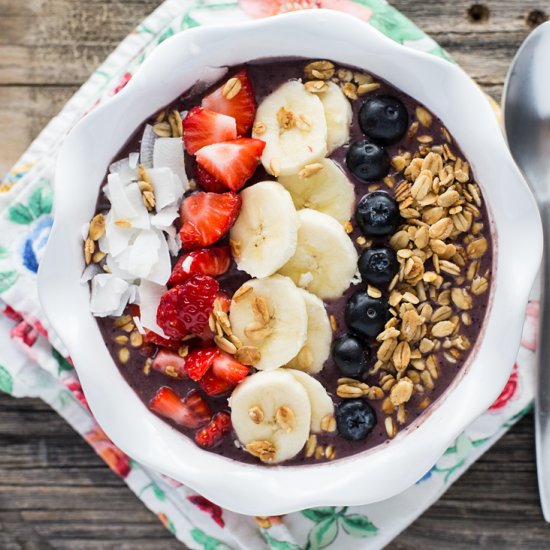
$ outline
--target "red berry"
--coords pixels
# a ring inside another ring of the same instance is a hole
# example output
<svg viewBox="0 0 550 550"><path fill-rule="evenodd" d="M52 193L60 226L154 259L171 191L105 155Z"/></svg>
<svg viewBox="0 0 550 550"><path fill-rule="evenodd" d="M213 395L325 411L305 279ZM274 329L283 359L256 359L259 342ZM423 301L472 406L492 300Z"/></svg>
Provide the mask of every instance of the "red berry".
<svg viewBox="0 0 550 550"><path fill-rule="evenodd" d="M194 107L189 112L183 122L183 139L186 149L189 154L194 154L203 147L211 144L236 139L237 135L236 120L230 116L199 107Z"/></svg>
<svg viewBox="0 0 550 550"><path fill-rule="evenodd" d="M250 129L255 118L256 104L254 93L247 70L243 69L233 76L238 78L242 87L237 94L230 99L224 97L223 90L226 84L226 81L217 89L207 96L202 101L202 106L213 111L234 117L237 122L237 133L241 136L245 135Z"/></svg>
<svg viewBox="0 0 550 550"><path fill-rule="evenodd" d="M173 269L168 284L168 288L182 283L191 276L197 274L201 274L216 277L223 274L229 269L231 261L231 253L229 245L204 249L200 249L192 251L179 258Z"/></svg>
<svg viewBox="0 0 550 550"><path fill-rule="evenodd" d="M226 381L219 378L213 373L212 369L209 369L203 376L199 382L200 386L209 396L216 396L225 393L234 387L234 385Z"/></svg>
<svg viewBox="0 0 550 550"><path fill-rule="evenodd" d="M181 345L180 341L168 339L163 337L156 333L145 328L145 333L143 336L143 340L147 343L156 345L162 347L168 348L172 350L177 351Z"/></svg>
<svg viewBox="0 0 550 550"><path fill-rule="evenodd" d="M161 298L157 313L157 323L170 338L179 339L189 333L200 335L208 325L208 319L213 309L213 304L220 286L215 279L204 275L194 275L183 283L165 292Z"/></svg>
<svg viewBox="0 0 550 550"><path fill-rule="evenodd" d="M210 192L219 193L223 193L227 191L227 188L218 180L212 175L208 172L200 165L196 163L195 172L195 179L197 184L202 190Z"/></svg>
<svg viewBox="0 0 550 550"><path fill-rule="evenodd" d="M233 193L225 193L221 194L213 193L198 192L186 198L182 203L180 214L182 224L180 235L184 249L190 250L212 245L228 232L238 215L241 207L241 197Z"/></svg>
<svg viewBox="0 0 550 550"><path fill-rule="evenodd" d="M241 189L257 168L259 160L265 147L265 141L249 138L240 138L236 140L217 143L203 147L196 154L197 163L229 189L236 192Z"/></svg>
<svg viewBox="0 0 550 550"><path fill-rule="evenodd" d="M215 414L211 421L203 428L198 431L195 436L196 442L201 446L207 448L211 448L219 444L224 436L230 432L232 427L231 422L231 418L228 412L222 411Z"/></svg>
<svg viewBox="0 0 550 550"><path fill-rule="evenodd" d="M219 302L222 311L226 312L224 313L229 313L231 301L231 299L228 295L221 291L217 294L216 300Z"/></svg>
<svg viewBox="0 0 550 550"><path fill-rule="evenodd" d="M248 375L250 368L237 361L234 357L229 354L221 351L218 356L214 360L212 366L212 372L217 378L225 381L234 386L244 379Z"/></svg>
<svg viewBox="0 0 550 550"><path fill-rule="evenodd" d="M219 353L218 348L207 348L205 349L199 349L192 352L186 357L185 364L185 369L189 377L190 378L195 381L199 381L208 370Z"/></svg>
<svg viewBox="0 0 550 550"><path fill-rule="evenodd" d="M186 368L185 370L186 363L186 359L181 357L180 355L172 351L165 349L159 349L151 365L154 369L173 378L182 379L187 378Z"/></svg>
<svg viewBox="0 0 550 550"><path fill-rule="evenodd" d="M198 390L192 390L187 396L182 399L174 390L168 387L161 387L151 400L149 404L151 410L160 415L173 420L176 424L192 429L197 428L206 423L211 419L211 411L207 402Z"/></svg>

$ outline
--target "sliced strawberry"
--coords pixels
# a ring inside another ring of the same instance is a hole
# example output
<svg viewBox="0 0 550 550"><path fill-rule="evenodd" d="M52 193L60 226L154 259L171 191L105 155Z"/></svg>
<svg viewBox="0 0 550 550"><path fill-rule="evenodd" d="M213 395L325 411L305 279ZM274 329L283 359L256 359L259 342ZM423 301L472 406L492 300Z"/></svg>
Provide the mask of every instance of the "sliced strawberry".
<svg viewBox="0 0 550 550"><path fill-rule="evenodd" d="M208 319L213 309L213 304L219 290L219 285L215 279L204 275L194 275L183 283L172 288L162 295L157 312L157 323L170 338L179 339L189 333L199 335L208 325Z"/></svg>
<svg viewBox="0 0 550 550"><path fill-rule="evenodd" d="M186 149L189 154L194 154L203 147L211 144L236 139L237 135L236 120L230 116L199 107L194 107L189 112L183 122L183 130L184 134L183 139Z"/></svg>
<svg viewBox="0 0 550 550"><path fill-rule="evenodd" d="M165 349L160 349L154 358L151 366L156 370L173 378L180 379L187 378L186 368L185 370L186 363L186 359L181 357L178 353Z"/></svg>
<svg viewBox="0 0 550 550"><path fill-rule="evenodd" d="M265 141L249 138L240 138L236 140L209 145L200 149L196 154L197 163L232 191L238 191L254 173L265 146Z"/></svg>
<svg viewBox="0 0 550 550"><path fill-rule="evenodd" d="M232 356L229 354L221 351L218 356L214 360L212 364L212 373L218 378L234 386L244 379L248 375L250 368L239 362Z"/></svg>
<svg viewBox="0 0 550 550"><path fill-rule="evenodd" d="M211 419L211 411L207 402L198 390L192 390L187 396L182 399L174 390L168 387L161 387L150 401L149 406L151 410L160 415L170 419L179 425L192 429L197 428L206 423Z"/></svg>
<svg viewBox="0 0 550 550"><path fill-rule="evenodd" d="M205 349L199 349L192 352L186 357L185 365L185 369L189 377L190 378L195 381L199 381L209 369L219 353L218 348L207 348Z"/></svg>
<svg viewBox="0 0 550 550"><path fill-rule="evenodd" d="M241 205L241 197L233 193L225 193L221 194L200 192L187 197L182 203L180 213L182 225L180 235L184 249L194 249L212 245L228 232L238 215Z"/></svg>
<svg viewBox="0 0 550 550"><path fill-rule="evenodd" d="M220 291L217 295L216 299L219 303L221 308L225 313L229 313L230 306L231 302L231 298L226 294L224 292Z"/></svg>
<svg viewBox="0 0 550 550"><path fill-rule="evenodd" d="M168 387L164 387L159 389L151 401L150 406L153 411L172 419L177 423L185 427L194 429L204 425L210 421L212 417L212 413L208 403L198 390L191 390L182 400L175 391Z"/></svg>
<svg viewBox="0 0 550 550"><path fill-rule="evenodd" d="M251 128L255 117L256 107L255 96L247 70L243 69L232 77L240 81L241 88L235 96L231 97L231 93L224 95L223 91L226 85L227 81L223 83L220 87L207 96L202 101L202 106L207 109L233 117L237 120L237 132L239 136L245 135Z"/></svg>
<svg viewBox="0 0 550 550"><path fill-rule="evenodd" d="M167 284L171 287L182 283L194 274L201 274L216 277L223 274L229 269L231 261L231 252L229 246L221 246L195 250L190 252L179 258L174 267Z"/></svg>
<svg viewBox="0 0 550 550"><path fill-rule="evenodd" d="M207 448L211 448L220 443L224 436L230 432L232 427L230 414L224 410L215 414L211 421L203 428L196 432L195 439L200 446Z"/></svg>
<svg viewBox="0 0 550 550"><path fill-rule="evenodd" d="M200 165L196 163L195 172L195 179L197 184L202 190L210 192L219 193L223 193L227 191L227 188L221 182L208 172Z"/></svg>
<svg viewBox="0 0 550 550"><path fill-rule="evenodd" d="M181 345L181 341L165 338L154 332L147 329L145 329L145 333L143 336L143 340L147 343L156 345L162 347L168 348L171 350L177 351Z"/></svg>
<svg viewBox="0 0 550 550"><path fill-rule="evenodd" d="M219 395L224 393L230 390L235 385L219 378L213 373L212 369L209 369L203 376L199 382L200 386L208 395L213 396Z"/></svg>

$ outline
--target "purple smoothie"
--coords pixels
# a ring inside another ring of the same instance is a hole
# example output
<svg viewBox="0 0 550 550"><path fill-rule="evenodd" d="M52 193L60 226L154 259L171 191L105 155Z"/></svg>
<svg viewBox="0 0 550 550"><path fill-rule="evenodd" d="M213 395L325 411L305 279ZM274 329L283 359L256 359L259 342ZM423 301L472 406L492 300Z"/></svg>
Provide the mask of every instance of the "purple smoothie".
<svg viewBox="0 0 550 550"><path fill-rule="evenodd" d="M122 375L146 406L161 386L169 386L183 396L198 385L190 380L175 380L153 370L144 374L145 360L156 352L155 346L148 345L137 349L129 346L130 360L122 365L118 358L119 346L114 342L114 338L125 333L115 326L115 318L98 318L98 325L109 350ZM248 69L258 103L285 81L303 78L305 65L311 60L286 59L258 61L230 69L228 76L243 68ZM437 354L440 367L440 375L433 390L422 394L414 393L407 405L407 421L398 428L402 431L426 411L418 405L427 396L431 399L427 411L447 389L460 371L471 352L465 352L456 364L446 361L442 348ZM349 441L337 435L318 435L318 443L323 446L333 444L337 459L349 456L389 442L384 426L385 415L381 410L382 400L369 400L377 415L377 424L368 437L361 441ZM470 326L462 326L461 333L469 339L473 349L486 315L490 290L479 296L475 296L473 308L468 312L473 320ZM350 287L342 297L326 303L327 312L335 317L337 328L334 337L346 331L344 310L349 297L358 290L366 288L364 283ZM211 451L231 459L254 464L260 463L256 458L237 447L234 436L229 436ZM336 396L337 381L341 376L330 356L320 374L314 376L326 387L336 406L342 400ZM376 76L374 80L382 85L375 93L397 96L407 108L410 123L416 121L416 109L418 102ZM492 241L489 231L490 223L484 203L476 220L485 224L481 234L488 240L489 248L480 261L479 273L491 272L493 258ZM221 290L230 295L250 277L246 273L238 271L234 262L229 271L218 279ZM339 163L355 186L357 202L373 185L360 182L346 168L345 159L348 146L344 145L329 157ZM198 95L185 93L165 109L184 111L200 104L202 97L219 86L220 82ZM153 123L156 115L142 124L114 158L116 160L127 157L129 153L139 151L141 138L145 123ZM418 144L406 136L399 143L386 147L389 157L417 149ZM446 143L441 131L442 122L433 115L433 123L429 129L423 128L422 134L432 136L434 145ZM352 102L354 116L351 129L351 141L365 139L357 121L357 114L363 102L361 98ZM228 394L220 397L207 397L213 412L228 410L227 402ZM327 459L306 458L301 452L297 457L284 463L288 465L297 465L319 463ZM274 179L260 165L248 184L267 179ZM190 179L194 177L195 159L186 154L186 168ZM98 199L96 212L104 212L110 207L102 192ZM183 428L166 419L178 431L193 439L196 431ZM361 234L355 224L351 236L359 254L364 250L355 241ZM370 385L378 385L378 375L364 375L363 380ZM455 155L464 158L458 146L452 139L449 145ZM372 343L370 368L375 364L377 343ZM393 190L380 182L379 188L393 194ZM433 270L432 259L426 261L426 270ZM373 243L387 243L388 239L377 239ZM388 289L380 288L388 299ZM445 281L453 279L443 273ZM461 313L451 304L454 313ZM437 305L428 300L436 309ZM227 242L227 237L220 242Z"/></svg>

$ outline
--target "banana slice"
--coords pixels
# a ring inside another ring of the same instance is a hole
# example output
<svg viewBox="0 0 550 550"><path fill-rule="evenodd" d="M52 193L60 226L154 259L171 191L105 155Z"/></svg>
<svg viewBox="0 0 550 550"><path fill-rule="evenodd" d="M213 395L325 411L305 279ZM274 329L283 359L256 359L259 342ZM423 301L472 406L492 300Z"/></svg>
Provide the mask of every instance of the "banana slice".
<svg viewBox="0 0 550 550"><path fill-rule="evenodd" d="M319 171L308 177L302 178L297 175L279 177L278 180L290 193L296 209L309 208L327 214L343 224L351 218L355 204L355 193L354 186L348 179L345 174L335 162L329 159L324 159L319 162L323 166Z"/></svg>
<svg viewBox="0 0 550 550"><path fill-rule="evenodd" d="M251 186L241 192L242 204L239 216L231 229L230 236L235 260L239 269L254 277L261 278L273 274L291 258L296 249L299 220L290 195L280 184L272 181L264 181Z"/></svg>
<svg viewBox="0 0 550 550"><path fill-rule="evenodd" d="M236 387L229 400L232 424L239 440L249 452L264 462L278 463L296 456L304 446L309 435L311 419L311 406L307 391L290 373L282 370L267 372L258 372L248 377Z"/></svg>
<svg viewBox="0 0 550 550"><path fill-rule="evenodd" d="M304 166L316 162L325 156L327 152L327 124L322 102L317 95L307 92L303 84L298 81L289 81L278 88L263 100L257 110L252 137L265 141L266 145L261 158L264 168L271 174L276 176L297 174Z"/></svg>
<svg viewBox="0 0 550 550"><path fill-rule="evenodd" d="M313 374L320 372L323 367L325 362L329 355L332 341L332 331L329 319L323 303L318 297L302 289L299 289L305 301L308 320L306 341L297 356L288 363L287 367Z"/></svg>
<svg viewBox="0 0 550 550"><path fill-rule="evenodd" d="M310 375L298 370L290 369L284 369L288 372L302 385L307 392L311 407L311 421L310 428L312 433L319 433L323 431L327 431L332 422L328 422L334 417L334 406L332 400L321 383Z"/></svg>
<svg viewBox="0 0 550 550"><path fill-rule="evenodd" d="M350 285L357 268L358 255L352 242L341 225L333 218L325 214L309 209L303 209L298 212L300 223L296 253L279 271L282 275L290 277L296 285L309 291L324 300L340 297Z"/></svg>
<svg viewBox="0 0 550 550"><path fill-rule="evenodd" d="M253 279L248 281L235 292L230 307L230 321L233 332L245 346L254 346L260 351L261 359L254 365L257 370L273 370L286 364L296 356L306 341L307 331L307 313L304 298L291 279L277 274L264 279Z"/></svg>
<svg viewBox="0 0 550 550"><path fill-rule="evenodd" d="M350 130L353 114L351 104L337 84L327 81L328 91L319 94L324 109L327 126L327 144L328 154L330 154L335 150L346 143L350 140Z"/></svg>

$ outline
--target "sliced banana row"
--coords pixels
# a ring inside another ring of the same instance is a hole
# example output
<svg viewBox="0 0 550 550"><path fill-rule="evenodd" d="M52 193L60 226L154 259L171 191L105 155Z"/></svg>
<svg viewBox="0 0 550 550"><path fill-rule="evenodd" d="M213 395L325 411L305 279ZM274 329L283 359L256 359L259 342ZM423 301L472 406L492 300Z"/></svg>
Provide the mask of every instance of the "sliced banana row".
<svg viewBox="0 0 550 550"><path fill-rule="evenodd" d="M332 402L322 385L310 376L302 372L284 369L279 369L274 371L256 373L246 378L233 392L229 400L232 424L239 440L248 452L264 462L275 464L295 457L305 445L311 431L319 432L324 418L333 418L334 412Z"/></svg>

